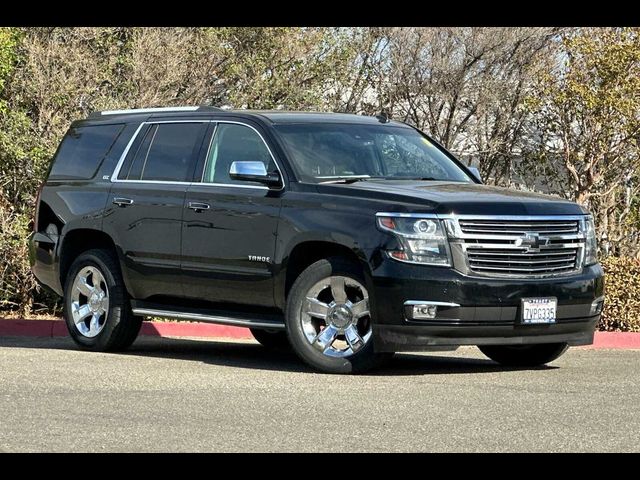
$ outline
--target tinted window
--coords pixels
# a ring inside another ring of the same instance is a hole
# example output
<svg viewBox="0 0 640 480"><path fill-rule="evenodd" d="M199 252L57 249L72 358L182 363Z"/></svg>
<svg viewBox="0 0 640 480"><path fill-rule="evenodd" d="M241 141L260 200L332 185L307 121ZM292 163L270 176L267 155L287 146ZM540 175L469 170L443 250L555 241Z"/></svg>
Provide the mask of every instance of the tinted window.
<svg viewBox="0 0 640 480"><path fill-rule="evenodd" d="M187 181L190 176L193 158L199 148L201 139L206 127L205 123L168 123L152 125L147 131L137 151L133 153L134 157L128 173L123 173L123 177L130 180L181 181Z"/></svg>
<svg viewBox="0 0 640 480"><path fill-rule="evenodd" d="M121 176L122 178L140 180L141 172L148 155L151 142L155 135L157 129L157 125L151 125L145 130L141 130L141 142L136 142L137 146L132 150L133 154L129 154L127 159L123 165L123 172Z"/></svg>
<svg viewBox="0 0 640 480"><path fill-rule="evenodd" d="M221 123L217 127L210 146L203 177L203 181L207 183L238 184L244 184L248 182L232 180L229 176L229 170L232 163L236 161L260 161L264 163L268 172L278 170L263 140L253 129L243 125Z"/></svg>
<svg viewBox="0 0 640 480"><path fill-rule="evenodd" d="M418 132L413 129L388 125L335 124L296 124L275 126L291 154L293 166L302 180L317 183L352 177L363 177L444 180L448 181L471 182L471 178L450 158L441 150Z"/></svg>
<svg viewBox="0 0 640 480"><path fill-rule="evenodd" d="M123 123L114 125L103 125L74 127L70 129L64 138L60 146L51 170L50 178L89 179L94 177L100 165L124 127Z"/></svg>

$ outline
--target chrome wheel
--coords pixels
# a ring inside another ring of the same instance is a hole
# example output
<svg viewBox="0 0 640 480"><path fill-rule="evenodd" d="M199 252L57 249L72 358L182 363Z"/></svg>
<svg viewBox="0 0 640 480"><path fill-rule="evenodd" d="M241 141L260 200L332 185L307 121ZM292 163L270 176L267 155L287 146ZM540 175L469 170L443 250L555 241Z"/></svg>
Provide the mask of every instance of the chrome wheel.
<svg viewBox="0 0 640 480"><path fill-rule="evenodd" d="M73 321L77 329L83 336L91 338L96 336L103 330L106 320L109 307L109 298L107 285L104 277L98 268L92 266L88 266L81 269L76 276L72 285L72 295L71 310Z"/></svg>
<svg viewBox="0 0 640 480"><path fill-rule="evenodd" d="M312 346L325 355L332 357L349 357L363 348L370 340L372 333L368 293L365 287L358 281L345 276L331 276L316 283L308 291L302 308L301 317L302 328L306 338Z"/></svg>

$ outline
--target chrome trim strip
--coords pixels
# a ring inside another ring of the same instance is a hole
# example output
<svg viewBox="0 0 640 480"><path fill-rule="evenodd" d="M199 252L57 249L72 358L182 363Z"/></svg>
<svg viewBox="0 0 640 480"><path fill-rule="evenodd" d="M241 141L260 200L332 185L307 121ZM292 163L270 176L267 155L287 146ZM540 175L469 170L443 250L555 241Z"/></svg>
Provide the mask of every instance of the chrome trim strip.
<svg viewBox="0 0 640 480"><path fill-rule="evenodd" d="M522 220L523 221L541 220L576 221L583 220L588 214L576 215L489 215L447 214L439 216L439 218L452 218L464 220L493 220L516 221Z"/></svg>
<svg viewBox="0 0 640 480"><path fill-rule="evenodd" d="M541 267L522 268L525 266L520 266L516 267L511 267L507 269L512 271L525 273L530 272L535 272L533 273L535 276L536 272L551 272L559 270L564 270L571 269L566 273L575 273L576 269L572 266L557 266L547 267L539 268ZM474 273L478 273L483 274L482 270L485 270L501 272L505 270L505 268L496 266L480 266L474 265L470 267ZM539 275L544 275L544 273L539 273Z"/></svg>
<svg viewBox="0 0 640 480"><path fill-rule="evenodd" d="M409 300L404 302L404 306L423 305L445 306L448 307L459 307L462 305L455 303L450 302L430 301L421 301Z"/></svg>
<svg viewBox="0 0 640 480"><path fill-rule="evenodd" d="M224 187L242 188L247 189L270 190L269 188L263 185L248 185L232 184L212 183L196 182L192 182L192 185L196 186L201 185L205 186ZM273 191L280 191L283 189L273 189Z"/></svg>
<svg viewBox="0 0 640 480"><path fill-rule="evenodd" d="M121 155L111 176L111 182L116 182L117 175L119 174L123 163L131 147L145 123L143 121L138 127L132 136Z"/></svg>
<svg viewBox="0 0 640 480"><path fill-rule="evenodd" d="M506 233L502 235L498 234L484 234L466 233L462 233L455 238L462 239L485 240L516 240L522 237L522 234L514 234ZM571 234L558 234L551 232L541 233L541 235L553 240L574 240L580 237L579 236L580 232L575 232ZM552 246L557 244L548 244Z"/></svg>
<svg viewBox="0 0 640 480"><path fill-rule="evenodd" d="M135 315L140 315L174 319L198 321L218 324L238 326L264 328L284 330L286 328L284 323L269 322L244 320L212 315L208 315L196 313L174 312L166 310L161 310L142 308L131 309Z"/></svg>
<svg viewBox="0 0 640 480"><path fill-rule="evenodd" d="M462 244L473 251L485 249L503 249L504 251L511 250L518 250L523 253L523 247L519 247L512 244L491 243L477 244L463 242ZM548 250L575 249L584 247L584 242L578 242L576 243L572 242L570 243L556 243L545 246L541 246L541 251ZM457 243L461 243L460 240L465 240L472 239L472 237L450 237L449 240ZM575 238L576 240L580 240L580 238Z"/></svg>
<svg viewBox="0 0 640 480"><path fill-rule="evenodd" d="M113 115L133 113L151 113L168 112L197 111L199 107L195 106L182 106L180 107L161 107L151 108L129 109L109 110L101 111L100 114L103 115Z"/></svg>
<svg viewBox="0 0 640 480"><path fill-rule="evenodd" d="M117 180L112 183L117 183L140 184L150 184L171 185L190 185L194 184L191 182L167 181L153 180Z"/></svg>

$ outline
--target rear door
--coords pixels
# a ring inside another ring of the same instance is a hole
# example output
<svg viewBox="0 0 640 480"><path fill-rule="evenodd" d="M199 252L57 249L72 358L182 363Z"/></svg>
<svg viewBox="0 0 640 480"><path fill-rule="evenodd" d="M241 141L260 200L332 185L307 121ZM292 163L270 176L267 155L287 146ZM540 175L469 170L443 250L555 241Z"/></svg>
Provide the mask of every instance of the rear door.
<svg viewBox="0 0 640 480"><path fill-rule="evenodd" d="M197 180L188 189L185 201L183 228L182 257L183 281L185 296L215 302L270 306L274 305L273 286L273 262L279 213L281 204L280 191L272 190L258 183L232 180L229 175L229 169L233 161L263 161L268 171L278 170L277 164L266 142L257 129L248 124L221 121L213 125L208 137L204 166L196 171Z"/></svg>
<svg viewBox="0 0 640 480"><path fill-rule="evenodd" d="M102 227L114 240L119 248L124 264L123 274L132 294L140 300L153 296L182 296L180 266L181 227L184 198L208 124L200 121L165 121L143 123L115 171L109 202L109 208Z"/></svg>

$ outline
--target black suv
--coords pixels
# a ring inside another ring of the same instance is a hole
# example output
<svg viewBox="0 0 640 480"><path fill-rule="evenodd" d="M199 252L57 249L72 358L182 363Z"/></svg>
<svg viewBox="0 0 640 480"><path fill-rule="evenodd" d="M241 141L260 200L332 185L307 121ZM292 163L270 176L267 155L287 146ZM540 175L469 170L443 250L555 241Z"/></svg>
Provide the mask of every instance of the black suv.
<svg viewBox="0 0 640 480"><path fill-rule="evenodd" d="M533 366L554 360L571 345L590 344L603 306L603 273L597 259L593 219L577 204L548 196L481 185L476 172L464 166L435 141L413 127L385 118L341 114L219 110L209 106L95 112L86 120L74 122L59 147L38 199L30 250L33 271L40 282L64 297L65 318L71 336L80 347L98 351L126 349L137 338L143 316L203 321L249 327L257 340L269 348L290 345L304 361L324 372L360 372L380 364L395 351L453 350L460 345L478 345L487 356L505 365Z"/></svg>

